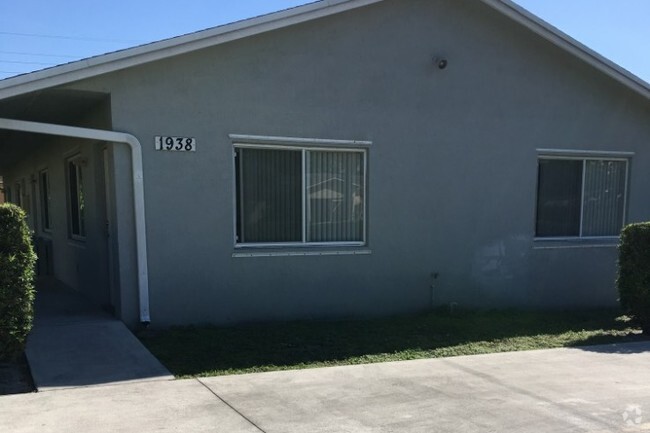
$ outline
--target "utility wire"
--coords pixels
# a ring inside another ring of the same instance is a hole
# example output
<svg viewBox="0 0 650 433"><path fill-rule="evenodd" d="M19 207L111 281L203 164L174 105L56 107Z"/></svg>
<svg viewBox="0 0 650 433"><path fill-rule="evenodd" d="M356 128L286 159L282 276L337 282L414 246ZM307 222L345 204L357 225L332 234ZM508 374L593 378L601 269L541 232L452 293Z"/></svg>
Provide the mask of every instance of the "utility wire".
<svg viewBox="0 0 650 433"><path fill-rule="evenodd" d="M78 37L62 35L36 34L30 33L4 32L0 31L0 35L31 37L45 38L56 39L75 40L80 41L103 42L122 43L143 43L143 41L129 40L104 39L102 38Z"/></svg>
<svg viewBox="0 0 650 433"><path fill-rule="evenodd" d="M0 63L20 64L31 65L39 65L46 66L51 65L55 65L58 63L47 63L41 62L21 61L1 60L0 58Z"/></svg>
<svg viewBox="0 0 650 433"><path fill-rule="evenodd" d="M47 57L62 58L81 58L84 56L80 55L77 56L60 54L60 55L56 54L34 53L25 52L11 51L0 51L0 54L18 55L27 56Z"/></svg>

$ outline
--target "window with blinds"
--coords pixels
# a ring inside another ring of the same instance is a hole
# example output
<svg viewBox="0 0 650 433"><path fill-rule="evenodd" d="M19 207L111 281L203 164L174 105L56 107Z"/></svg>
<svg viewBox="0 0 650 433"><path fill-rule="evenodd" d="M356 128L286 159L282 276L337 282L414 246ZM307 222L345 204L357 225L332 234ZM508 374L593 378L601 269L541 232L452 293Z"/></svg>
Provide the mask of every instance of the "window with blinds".
<svg viewBox="0 0 650 433"><path fill-rule="evenodd" d="M559 238L570 237L603 237L618 236L624 223L626 196L628 161L623 159L569 158L547 157L539 159L537 202L536 236L542 238L555 237Z"/></svg>
<svg viewBox="0 0 650 433"><path fill-rule="evenodd" d="M235 145L236 195L236 241L238 245L292 245L301 244L310 245L333 244L363 245L365 240L366 170L366 150L261 146L239 146Z"/></svg>

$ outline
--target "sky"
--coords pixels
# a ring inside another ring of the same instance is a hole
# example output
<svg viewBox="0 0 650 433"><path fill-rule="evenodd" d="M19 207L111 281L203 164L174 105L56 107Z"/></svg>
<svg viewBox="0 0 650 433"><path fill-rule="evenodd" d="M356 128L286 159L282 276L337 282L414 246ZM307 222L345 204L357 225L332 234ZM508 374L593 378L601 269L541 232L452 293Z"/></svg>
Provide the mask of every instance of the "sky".
<svg viewBox="0 0 650 433"><path fill-rule="evenodd" d="M0 79L79 59L180 35L308 3L303 0L84 0L0 0ZM650 0L514 0L518 4L646 81L650 83Z"/></svg>

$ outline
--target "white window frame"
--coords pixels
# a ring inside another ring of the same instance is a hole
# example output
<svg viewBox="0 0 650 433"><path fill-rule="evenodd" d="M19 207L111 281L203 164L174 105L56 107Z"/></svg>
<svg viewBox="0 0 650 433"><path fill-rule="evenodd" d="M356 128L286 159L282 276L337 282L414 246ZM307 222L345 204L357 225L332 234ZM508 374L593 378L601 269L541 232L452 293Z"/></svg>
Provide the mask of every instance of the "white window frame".
<svg viewBox="0 0 650 433"><path fill-rule="evenodd" d="M367 245L368 208L368 152L371 142L365 141L334 140L287 137L276 137L241 135L229 135L233 141L233 163L232 167L233 179L232 187L233 207L233 244L236 249L257 248L317 247L363 247ZM238 200L237 193L236 163L237 165L236 149L247 149L301 151L302 155L302 242L249 243L240 243L237 237L237 204ZM306 193L306 157L308 151L341 152L361 153L363 158L364 181L363 194L364 199L363 212L362 241L316 242L306 242L307 234L307 201L305 197Z"/></svg>
<svg viewBox="0 0 650 433"><path fill-rule="evenodd" d="M14 193L15 197L11 197L14 199L13 203L20 207L20 208L24 210L24 180L20 180L15 183L14 189Z"/></svg>
<svg viewBox="0 0 650 433"><path fill-rule="evenodd" d="M41 209L41 222L42 231L46 233L51 233L52 231L51 197L50 176L49 169L46 168L39 171L38 175L39 187L39 198ZM47 196L44 189L43 180L44 175L45 177Z"/></svg>
<svg viewBox="0 0 650 433"><path fill-rule="evenodd" d="M72 222L73 216L71 190L71 182L69 170L69 165L74 162L76 169L76 181L77 195L79 190L80 184L85 197L86 193L86 190L83 185L83 182L85 177L82 171L81 182L79 179L79 173L85 165L85 159L81 154L77 154L70 157L65 160L65 167L66 185L67 189L66 193L67 199L68 234L70 239L78 241L85 241L87 236L86 219L81 217L81 208L77 199L77 210L79 231L83 233L77 234L73 232L73 226Z"/></svg>
<svg viewBox="0 0 650 433"><path fill-rule="evenodd" d="M537 156L537 176L539 176L539 161L544 160L578 160L583 162L582 169L582 180L581 184L579 233L578 236L555 236L541 237L537 236L537 209L539 198L539 185L537 182L535 201L535 236L534 240L539 241L589 240L615 240L619 238L619 235L601 236L582 236L584 219L584 199L585 187L586 165L587 161L593 160L600 161L610 161L625 162L625 178L623 204L622 228L625 224L627 219L627 208L630 160L634 153L628 152L595 152L569 151L554 151L556 152L546 154L542 153Z"/></svg>

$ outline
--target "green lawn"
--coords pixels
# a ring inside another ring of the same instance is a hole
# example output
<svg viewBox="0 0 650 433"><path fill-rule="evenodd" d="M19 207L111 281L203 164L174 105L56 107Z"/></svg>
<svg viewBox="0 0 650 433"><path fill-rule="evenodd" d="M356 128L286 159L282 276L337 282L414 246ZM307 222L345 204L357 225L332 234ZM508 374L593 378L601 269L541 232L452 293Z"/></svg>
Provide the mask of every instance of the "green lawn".
<svg viewBox="0 0 650 433"><path fill-rule="evenodd" d="M643 339L638 328L616 310L589 310L551 313L510 311L435 313L423 315L382 319L350 321L310 321L268 324L234 327L186 327L140 334L140 339L166 366L176 377L209 376L278 370L380 362L535 349L601 344L631 341Z"/></svg>

